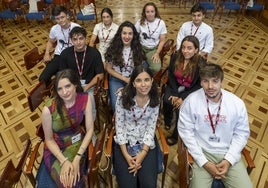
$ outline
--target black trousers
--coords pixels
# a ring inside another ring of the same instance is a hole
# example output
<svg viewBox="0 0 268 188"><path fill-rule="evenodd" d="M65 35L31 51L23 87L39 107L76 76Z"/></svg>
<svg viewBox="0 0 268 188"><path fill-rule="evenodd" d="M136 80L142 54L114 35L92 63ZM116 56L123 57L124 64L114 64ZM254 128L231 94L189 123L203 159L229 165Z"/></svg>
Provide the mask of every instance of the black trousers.
<svg viewBox="0 0 268 188"><path fill-rule="evenodd" d="M164 121L165 125L171 126L171 124L173 116L173 106L170 101L166 98L164 96L163 101L163 109ZM177 126L179 115L179 109L176 109L176 115L175 126L172 133L171 137L177 140L178 139L178 135Z"/></svg>
<svg viewBox="0 0 268 188"><path fill-rule="evenodd" d="M157 152L156 148L152 149L153 150L150 149L143 161L142 164L142 168L138 170L138 173L134 176L132 172L130 175L128 168L129 166L122 153L119 145L114 142L113 143L113 166L119 188L156 188L157 186L157 176L158 172L157 159Z"/></svg>
<svg viewBox="0 0 268 188"><path fill-rule="evenodd" d="M61 56L57 55L54 55L53 59L50 61L42 72L39 77L39 81L44 80L47 86L48 86L51 80L52 76L54 76L59 70L59 57Z"/></svg>

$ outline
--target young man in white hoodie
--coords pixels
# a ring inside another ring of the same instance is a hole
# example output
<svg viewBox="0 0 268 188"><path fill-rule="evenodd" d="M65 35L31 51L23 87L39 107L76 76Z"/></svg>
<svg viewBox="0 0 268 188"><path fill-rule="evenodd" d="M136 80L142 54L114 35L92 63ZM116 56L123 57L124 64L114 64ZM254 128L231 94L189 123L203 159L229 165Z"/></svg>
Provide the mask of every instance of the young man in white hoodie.
<svg viewBox="0 0 268 188"><path fill-rule="evenodd" d="M194 159L193 170L193 176L189 186L192 188L206 188L211 187L213 178L222 180L226 188L229 187L253 188L252 184L245 167L241 159L241 153L247 142L250 132L247 111L244 102L237 96L221 88L224 75L222 68L218 65L214 64L209 64L200 69L200 76L202 88L190 94L184 101L181 107L178 123L178 131L181 138L190 153Z"/></svg>

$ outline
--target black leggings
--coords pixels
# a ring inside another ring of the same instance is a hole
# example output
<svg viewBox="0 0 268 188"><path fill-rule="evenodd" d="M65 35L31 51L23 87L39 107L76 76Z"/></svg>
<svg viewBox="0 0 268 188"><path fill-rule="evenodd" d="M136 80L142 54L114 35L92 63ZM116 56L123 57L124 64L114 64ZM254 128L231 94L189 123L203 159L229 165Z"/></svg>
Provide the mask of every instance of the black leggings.
<svg viewBox="0 0 268 188"><path fill-rule="evenodd" d="M163 109L164 121L165 125L171 126L171 124L173 116L173 107L169 100L165 99L165 98L164 96L163 103ZM176 110L176 115L175 126L172 134L171 137L177 140L178 140L178 135L177 126L179 115L179 110L180 109Z"/></svg>
<svg viewBox="0 0 268 188"><path fill-rule="evenodd" d="M54 55L54 57L47 65L42 72L39 77L39 81L44 80L47 86L48 86L51 80L52 76L54 76L59 70L59 57L61 56L57 55Z"/></svg>

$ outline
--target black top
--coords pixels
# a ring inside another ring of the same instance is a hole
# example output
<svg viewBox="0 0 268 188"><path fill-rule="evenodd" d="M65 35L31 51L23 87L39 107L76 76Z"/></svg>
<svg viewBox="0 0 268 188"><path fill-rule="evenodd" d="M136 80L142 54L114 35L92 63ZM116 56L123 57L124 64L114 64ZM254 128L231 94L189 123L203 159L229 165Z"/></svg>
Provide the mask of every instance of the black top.
<svg viewBox="0 0 268 188"><path fill-rule="evenodd" d="M98 74L104 73L104 67L102 61L100 52L96 49L92 47L88 46L87 46L82 74L82 77L79 79L84 79L86 84L87 84ZM68 68L74 70L80 77L79 73L74 52L74 48L73 46L67 48L61 52L60 57L60 70L66 69ZM77 59L80 69L82 69L82 65L84 53L84 51L82 52L75 52L77 57Z"/></svg>

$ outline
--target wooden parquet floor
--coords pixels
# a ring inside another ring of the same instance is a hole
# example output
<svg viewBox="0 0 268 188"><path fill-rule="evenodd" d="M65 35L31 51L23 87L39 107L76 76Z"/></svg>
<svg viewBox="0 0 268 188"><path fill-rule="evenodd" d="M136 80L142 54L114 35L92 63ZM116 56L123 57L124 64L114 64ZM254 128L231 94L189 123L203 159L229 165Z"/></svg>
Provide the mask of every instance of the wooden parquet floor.
<svg viewBox="0 0 268 188"><path fill-rule="evenodd" d="M204 21L214 28L215 46L213 52L209 57L209 61L222 65L225 73L224 87L228 90L233 92L244 100L247 106L250 124L251 134L247 146L250 151L256 165L250 176L256 188L268 188L268 95L268 29L253 19L246 17L237 24L235 14L225 15L219 22L218 17L212 23L211 18L211 12ZM24 21L15 22L6 20L1 29L0 37L0 172L10 158L16 164L26 142L27 138L31 138L34 144L37 140L35 133L35 128L40 122L41 107L34 112L30 112L27 101L27 96L29 92L35 85L38 81L38 77L45 65L42 62L30 70L26 70L24 64L23 55L28 51L34 47L38 47L40 51L44 50L51 24L32 22L30 26L30 33L28 33ZM144 0L132 1L124 0L97 0L97 10L99 15L102 8L109 7L113 10L114 16L114 21L119 24L125 20L135 22L140 16L143 5L148 1ZM162 3L158 0L154 0L158 7L161 15L167 26L168 32L167 37L175 40L180 26L184 22L190 19L189 10L191 3L186 4L186 8L178 6L178 3L168 2L165 9ZM170 154L165 187L172 188L178 188L176 170L177 166L176 151L176 145L170 148ZM91 34L95 23L91 22L84 25L90 35ZM17 187L32 187L25 180L24 174L21 179L21 184ZM171 134L171 130L165 134ZM159 186L161 178L159 175ZM168 63L168 57L165 62Z"/></svg>

